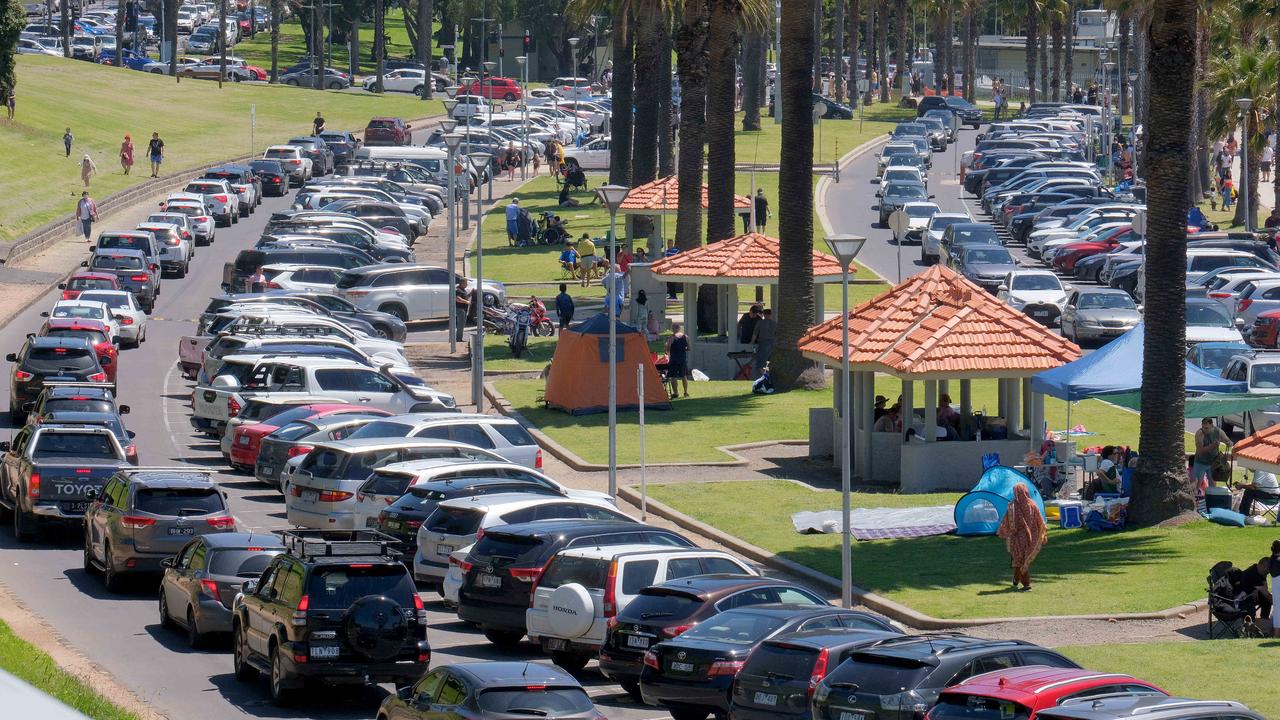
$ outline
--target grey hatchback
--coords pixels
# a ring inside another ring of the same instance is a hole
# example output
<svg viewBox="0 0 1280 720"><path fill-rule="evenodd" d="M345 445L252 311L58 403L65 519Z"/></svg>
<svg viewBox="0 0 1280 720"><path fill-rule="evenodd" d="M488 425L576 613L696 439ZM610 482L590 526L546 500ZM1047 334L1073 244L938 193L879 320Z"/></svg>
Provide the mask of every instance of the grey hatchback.
<svg viewBox="0 0 1280 720"><path fill-rule="evenodd" d="M165 569L159 590L159 612L161 625L166 628L185 627L189 645L194 648L201 646L209 633L230 633L232 629L231 605L246 579L258 579L272 558L285 550L278 536L267 534L239 533L221 533L199 537L191 541L174 557L165 559L160 563Z"/></svg>
<svg viewBox="0 0 1280 720"><path fill-rule="evenodd" d="M595 707L587 693L576 679L558 668L535 662L477 662L448 664L434 668L413 685L404 687L384 700L377 714L378 720L503 720L533 717L551 717L565 719L597 720L603 716Z"/></svg>
<svg viewBox="0 0 1280 720"><path fill-rule="evenodd" d="M235 531L235 520L227 506L224 494L214 482L212 473L183 467L144 467L118 470L107 482L101 493L93 495L84 519L84 569L90 573L102 571L107 589L112 592L121 589L125 574L157 572L162 569L162 561L173 556L193 537Z"/></svg>
<svg viewBox="0 0 1280 720"><path fill-rule="evenodd" d="M1136 695L1127 694L1096 697L1084 697L1068 701L1057 707L1040 710L1036 716L1042 720L1121 720L1140 717L1144 720L1264 720L1264 716L1237 702L1229 701L1196 700L1184 698L1140 694Z"/></svg>

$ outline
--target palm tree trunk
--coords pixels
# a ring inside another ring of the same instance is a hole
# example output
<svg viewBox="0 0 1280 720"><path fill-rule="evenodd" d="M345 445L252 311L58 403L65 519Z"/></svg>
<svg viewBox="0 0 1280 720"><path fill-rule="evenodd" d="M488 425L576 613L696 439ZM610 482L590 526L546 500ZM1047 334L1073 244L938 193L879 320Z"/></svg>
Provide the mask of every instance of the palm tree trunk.
<svg viewBox="0 0 1280 720"><path fill-rule="evenodd" d="M1050 26L1050 30L1052 39L1051 72L1050 87L1053 101L1060 101L1062 97L1061 75L1063 56L1063 26L1062 19L1055 14Z"/></svg>
<svg viewBox="0 0 1280 720"><path fill-rule="evenodd" d="M964 72L967 89L966 98L971 102L976 101L976 45L978 33L976 12L969 7L965 23L967 40L966 45L966 56Z"/></svg>
<svg viewBox="0 0 1280 720"><path fill-rule="evenodd" d="M888 8L890 0L880 0L876 15L877 62L879 67L880 87L880 102L888 102L890 98L890 79L888 75Z"/></svg>
<svg viewBox="0 0 1280 720"><path fill-rule="evenodd" d="M962 43L962 68L964 91L964 97L971 102L974 100L974 80L970 68L974 52L973 12L969 0L962 0L963 4L961 21Z"/></svg>
<svg viewBox="0 0 1280 720"><path fill-rule="evenodd" d="M349 43L349 49L348 72L353 76L358 75L359 71L360 44L359 40L360 22L359 13L352 17L351 23Z"/></svg>
<svg viewBox="0 0 1280 720"><path fill-rule="evenodd" d="M781 251L778 285L786 290L780 297L776 343L770 361L775 385L781 390L788 390L796 386L798 378L809 365L798 349L798 341L813 321L815 306L812 257L813 243L813 191L812 178L814 134L811 118L811 72L807 60L816 41L812 28L812 5L807 2L791 2L782 5L782 65L778 80L781 84L782 145L796 151L782 153L779 177L778 222Z"/></svg>
<svg viewBox="0 0 1280 720"><path fill-rule="evenodd" d="M909 94L908 87L908 69L910 57L907 47L908 13L907 0L895 0L896 46L896 81L895 86L899 91L901 97L905 97Z"/></svg>
<svg viewBox="0 0 1280 720"><path fill-rule="evenodd" d="M425 101L432 98L434 87L434 82L431 77L432 45L432 23L434 15L433 0L418 0L417 32L418 38L420 59L426 69L422 96Z"/></svg>
<svg viewBox="0 0 1280 720"><path fill-rule="evenodd" d="M1037 19L1033 5L1027 12L1025 20L1026 25L1025 40L1026 81L1028 97L1028 104L1036 102L1035 76L1037 47Z"/></svg>
<svg viewBox="0 0 1280 720"><path fill-rule="evenodd" d="M278 60L279 40L279 22L281 10L281 0L271 0L271 32L270 36L271 46L271 67L270 80L272 84L278 82L279 68ZM176 51L171 61L171 65L176 65Z"/></svg>
<svg viewBox="0 0 1280 720"><path fill-rule="evenodd" d="M1128 77L1130 38L1132 22L1130 13L1122 13L1119 19L1118 42L1117 83L1119 87L1119 113L1122 117L1128 110L1129 93L1128 88Z"/></svg>
<svg viewBox="0 0 1280 720"><path fill-rule="evenodd" d="M858 96L857 83L859 77L857 63L861 50L860 33L861 0L848 0L847 19L848 55L850 59L850 66L848 75L849 83L849 96L851 100ZM857 102L863 102L860 97ZM855 106L858 103L850 103Z"/></svg>
<svg viewBox="0 0 1280 720"><path fill-rule="evenodd" d="M761 32L751 31L745 34L742 65L743 83L743 110L742 129L748 131L757 131L761 129L760 100L765 78L763 71L766 38Z"/></svg>
<svg viewBox="0 0 1280 720"><path fill-rule="evenodd" d="M1210 144L1208 136L1209 97L1208 90L1204 83L1208 65L1208 30L1209 14L1207 8L1202 7L1197 14L1197 36L1198 41L1196 70L1197 78L1195 94L1196 111L1199 118L1199 125L1195 134L1196 164L1195 170L1199 180L1198 184L1200 191L1193 199L1197 203L1202 200L1205 192L1212 188L1212 169L1209 156ZM1144 154L1141 159L1141 163L1144 168L1148 157ZM1149 83L1144 86L1143 96L1148 95ZM1149 107L1144 98L1143 105ZM1280 182L1280 173L1276 178Z"/></svg>
<svg viewBox="0 0 1280 720"><path fill-rule="evenodd" d="M626 4L620 1L615 4L612 32L613 72L612 94L615 110L610 119L611 132L610 151L610 184L632 186L632 153L634 116L632 110L634 103L634 69L632 39L633 29L630 14L626 9Z"/></svg>
<svg viewBox="0 0 1280 720"><path fill-rule="evenodd" d="M944 14L941 31L943 48L943 59L945 83L949 93L954 94L955 75L954 58L954 0L946 0L944 6Z"/></svg>
<svg viewBox="0 0 1280 720"><path fill-rule="evenodd" d="M813 7L812 21L815 40L811 60L812 65L813 93L822 94L821 53L821 21L824 5L823 0L811 0Z"/></svg>
<svg viewBox="0 0 1280 720"><path fill-rule="evenodd" d="M1063 96L1069 99L1074 85L1074 65L1075 29L1074 19L1075 9L1075 0L1066 0L1064 25L1063 29L1065 52L1065 69L1063 81Z"/></svg>
<svg viewBox="0 0 1280 720"><path fill-rule="evenodd" d="M834 93L836 102L843 103L845 96L844 88L845 76L843 59L845 46L845 0L835 0L834 20L832 25L833 45L834 81Z"/></svg>
<svg viewBox="0 0 1280 720"><path fill-rule="evenodd" d="M677 51L677 66L681 87L681 108L679 126L680 153L677 162L679 188L678 211L676 222L676 246L682 250L696 249L702 245L703 218L701 193L706 140L706 112L708 69L708 8L706 0L684 0L682 13L676 37Z"/></svg>
<svg viewBox="0 0 1280 720"><path fill-rule="evenodd" d="M708 182L707 241L713 242L734 236L735 217L734 212L735 151L734 126L736 82L735 64L739 42L737 0L709 0L709 46L706 121L706 136L711 139L707 150Z"/></svg>
<svg viewBox="0 0 1280 720"><path fill-rule="evenodd" d="M1038 78L1039 82L1040 98L1046 101L1049 97L1049 52L1048 33L1044 23L1040 21L1039 26L1038 44L1039 72Z"/></svg>
<svg viewBox="0 0 1280 720"><path fill-rule="evenodd" d="M123 61L124 37L124 27L126 23L125 12L126 4L120 1L117 5L117 16L115 24L115 31L116 53L115 63L118 67L127 69L127 65Z"/></svg>
<svg viewBox="0 0 1280 720"><path fill-rule="evenodd" d="M657 156L658 96L660 80L665 80L669 85L669 79L662 79L656 71L660 64L658 56L661 50L664 22L659 12L648 10L643 10L637 13L636 24L635 63L637 67L653 70L636 74L634 106L635 104L634 137L632 152L632 181L636 186L656 180Z"/></svg>
<svg viewBox="0 0 1280 720"><path fill-rule="evenodd" d="M1196 45L1196 0L1164 0L1154 6L1150 31L1149 66L1154 69L1151 86L1151 137L1160 139L1149 146L1147 166L1148 185L1145 305L1159 311L1146 313L1139 446L1142 450L1133 484L1129 517L1136 525L1152 525L1194 511L1194 496L1186 468L1184 421L1185 381L1185 300L1186 184L1190 168L1190 108L1194 92Z"/></svg>
<svg viewBox="0 0 1280 720"><path fill-rule="evenodd" d="M660 177L667 177L675 173L675 139L673 131L673 102L671 81L658 84L658 172ZM661 78L672 78L672 50L673 40L670 30L669 20L664 20L663 42L659 52L660 64L658 71Z"/></svg>

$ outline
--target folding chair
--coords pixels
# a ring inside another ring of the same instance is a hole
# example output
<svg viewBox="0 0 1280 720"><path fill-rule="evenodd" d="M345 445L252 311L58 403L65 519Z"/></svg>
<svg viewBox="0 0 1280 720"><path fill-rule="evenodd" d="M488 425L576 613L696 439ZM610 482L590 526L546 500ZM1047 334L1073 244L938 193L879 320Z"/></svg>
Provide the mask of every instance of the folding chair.
<svg viewBox="0 0 1280 720"><path fill-rule="evenodd" d="M1259 493L1254 496L1254 509L1256 514L1265 519L1270 519L1273 523L1280 524L1280 494L1263 494ZM1261 508L1261 512L1257 513L1258 508Z"/></svg>
<svg viewBox="0 0 1280 720"><path fill-rule="evenodd" d="M1208 628L1209 639L1223 638L1262 637L1262 633L1253 622L1253 613L1257 608L1244 608L1236 597L1229 578L1231 572L1235 569L1230 561L1220 561L1211 568L1207 579L1208 587Z"/></svg>

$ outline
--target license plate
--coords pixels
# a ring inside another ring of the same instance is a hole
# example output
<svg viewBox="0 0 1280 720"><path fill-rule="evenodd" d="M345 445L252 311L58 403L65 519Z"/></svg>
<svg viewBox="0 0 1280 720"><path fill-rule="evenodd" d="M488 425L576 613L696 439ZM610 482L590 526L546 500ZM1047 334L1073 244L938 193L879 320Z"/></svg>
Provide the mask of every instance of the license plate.
<svg viewBox="0 0 1280 720"><path fill-rule="evenodd" d="M312 490L302 490L300 496L303 501L310 502L318 502L318 491Z"/></svg>
<svg viewBox="0 0 1280 720"><path fill-rule="evenodd" d="M371 528L376 528L378 523L377 517L367 517L365 523L366 527Z"/></svg>
<svg viewBox="0 0 1280 720"><path fill-rule="evenodd" d="M452 553L456 549L450 545L438 544L436 547L436 553L441 556L447 556Z"/></svg>
<svg viewBox="0 0 1280 720"><path fill-rule="evenodd" d="M567 649L568 645L567 641L565 639L557 638L547 638L545 641L547 650L552 651L561 651Z"/></svg>
<svg viewBox="0 0 1280 720"><path fill-rule="evenodd" d="M168 530L168 535L173 536L189 536L194 535L194 527L170 527Z"/></svg>
<svg viewBox="0 0 1280 720"><path fill-rule="evenodd" d="M260 465L259 468L260 472L264 475L270 476L274 474L274 467L270 465Z"/></svg>
<svg viewBox="0 0 1280 720"><path fill-rule="evenodd" d="M868 720L866 712L856 712L842 711L839 716L839 720Z"/></svg>
<svg viewBox="0 0 1280 720"><path fill-rule="evenodd" d="M239 445L250 445L250 438L246 435L241 435L237 441Z"/></svg>
<svg viewBox="0 0 1280 720"><path fill-rule="evenodd" d="M497 588L501 586L501 579L499 576L482 573L477 576L477 586L484 588Z"/></svg>
<svg viewBox="0 0 1280 720"><path fill-rule="evenodd" d="M647 649L650 644L650 638L634 635L626 635L626 646L629 647L641 649Z"/></svg>
<svg viewBox="0 0 1280 720"><path fill-rule="evenodd" d="M670 670L678 672L692 672L694 669L694 664L682 662L670 662Z"/></svg>
<svg viewBox="0 0 1280 720"><path fill-rule="evenodd" d="M1032 317L1049 317L1049 312L1045 310L1038 310L1031 313Z"/></svg>
<svg viewBox="0 0 1280 720"><path fill-rule="evenodd" d="M775 694L760 692L756 692L754 695L753 702L758 705L776 706L778 696Z"/></svg>
<svg viewBox="0 0 1280 720"><path fill-rule="evenodd" d="M82 513L86 512L89 503L86 501L77 501L75 502L70 502L62 503L62 507L65 512Z"/></svg>
<svg viewBox="0 0 1280 720"><path fill-rule="evenodd" d="M386 529L391 530L399 530L403 528L404 524L400 521L386 521L384 524Z"/></svg>
<svg viewBox="0 0 1280 720"><path fill-rule="evenodd" d="M339 656L340 650L340 646L320 646L312 645L310 648L310 656L314 658L335 658Z"/></svg>

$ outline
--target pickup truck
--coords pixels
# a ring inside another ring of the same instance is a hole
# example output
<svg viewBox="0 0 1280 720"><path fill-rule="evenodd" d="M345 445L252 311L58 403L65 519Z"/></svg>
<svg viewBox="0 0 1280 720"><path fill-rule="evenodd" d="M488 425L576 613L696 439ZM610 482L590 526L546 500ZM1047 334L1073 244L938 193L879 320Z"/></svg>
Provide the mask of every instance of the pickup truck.
<svg viewBox="0 0 1280 720"><path fill-rule="evenodd" d="M101 492L108 478L120 468L130 467L125 451L109 428L48 424L22 427L9 442L0 442L0 450L4 453L0 461L0 513L11 515L16 539L25 543L33 538L42 522L80 524L88 505L90 495Z"/></svg>

